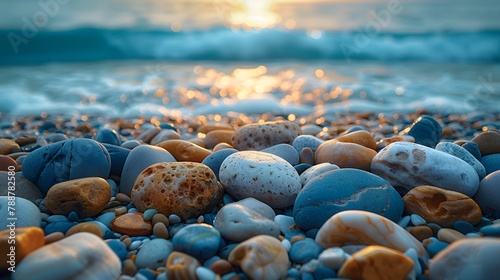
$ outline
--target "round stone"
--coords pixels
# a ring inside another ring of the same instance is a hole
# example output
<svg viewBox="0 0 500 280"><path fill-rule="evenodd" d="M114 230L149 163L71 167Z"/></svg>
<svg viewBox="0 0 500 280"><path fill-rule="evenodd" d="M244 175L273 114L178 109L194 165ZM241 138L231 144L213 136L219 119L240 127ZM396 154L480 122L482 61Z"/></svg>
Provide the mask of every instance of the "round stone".
<svg viewBox="0 0 500 280"><path fill-rule="evenodd" d="M172 238L173 250L185 253L196 258L201 262L217 254L221 240L221 236L218 230L212 226L205 224L191 224L193 225L188 225L179 230Z"/></svg>
<svg viewBox="0 0 500 280"><path fill-rule="evenodd" d="M408 257L402 253L382 246L373 245L365 248L353 254L343 265L339 270L338 275L340 278L359 279L373 280L380 279L398 279L402 280L406 279L413 267L413 261Z"/></svg>
<svg viewBox="0 0 500 280"><path fill-rule="evenodd" d="M196 273L196 269L202 265L193 257L181 252L173 251L169 256L166 263L167 273L167 279L197 279Z"/></svg>
<svg viewBox="0 0 500 280"><path fill-rule="evenodd" d="M58 183L70 180L82 178L93 177L107 178L110 173L111 165L111 159L109 153L103 145L94 140L82 138L67 140L55 143L39 148L29 154L24 160L22 165L23 171L23 176L39 187L43 194L46 194L51 187Z"/></svg>
<svg viewBox="0 0 500 280"><path fill-rule="evenodd" d="M323 248L316 243L313 239L307 238L306 239L293 243L289 252L290 260L296 263L300 264L304 264L313 259L316 259L323 250Z"/></svg>
<svg viewBox="0 0 500 280"><path fill-rule="evenodd" d="M55 214L68 215L74 210L80 218L92 217L97 215L105 208L111 197L111 189L107 181L101 178L95 177L90 177L62 182L51 187L48 192L46 198L46 204L50 211Z"/></svg>
<svg viewBox="0 0 500 280"><path fill-rule="evenodd" d="M88 279L102 280L113 279L117 279L121 272L121 264L120 260L117 256L106 244L101 238L89 233L78 233L61 240L44 246L33 252L24 258L16 268L16 273L11 274L14 280L35 279L52 279L56 280L69 279L81 280ZM64 264L64 269L61 269L61 264Z"/></svg>
<svg viewBox="0 0 500 280"><path fill-rule="evenodd" d="M9 218L16 218L15 222L16 228L27 227L40 227L42 218L41 213L39 209L35 204L28 200L20 197L8 196L0 196L0 220L4 222L0 224L0 230L9 229ZM12 212L11 209L13 207L15 208L14 215L11 215ZM13 206L13 202L16 204Z"/></svg>
<svg viewBox="0 0 500 280"><path fill-rule="evenodd" d="M119 216L112 220L111 225L111 229L119 233L124 234L131 236L149 236L152 232L152 227L151 222L143 220L143 214L136 212L134 213L129 213Z"/></svg>
<svg viewBox="0 0 500 280"><path fill-rule="evenodd" d="M208 156L213 152L204 148L198 145L185 140L179 140L173 139L175 140L166 140L155 145L169 151L177 161L194 162L200 163Z"/></svg>
<svg viewBox="0 0 500 280"><path fill-rule="evenodd" d="M151 165L142 172L138 177L132 190L131 198L134 205L142 212L148 209L156 209L158 212L168 216L175 213L183 219L195 218L209 212L218 204L222 197L223 193L223 188L218 182L215 175L212 170L203 164L194 162L164 162Z"/></svg>
<svg viewBox="0 0 500 280"><path fill-rule="evenodd" d="M288 144L278 144L261 150L261 152L264 152L272 154L280 157L285 160L292 165L297 165L299 162L299 154L295 149L294 147Z"/></svg>
<svg viewBox="0 0 500 280"><path fill-rule="evenodd" d="M103 236L103 233L98 225L95 224L91 222L83 222L85 223L81 223L77 224L68 230L65 235L68 236L81 232L85 232L94 234L100 238L104 237Z"/></svg>
<svg viewBox="0 0 500 280"><path fill-rule="evenodd" d="M171 129L162 129L159 133L154 136L150 142L151 145L155 145L161 142L168 140L177 139L181 139L181 136L175 131Z"/></svg>
<svg viewBox="0 0 500 280"><path fill-rule="evenodd" d="M142 171L151 165L156 163L165 162L175 162L175 159L170 153L159 147L146 145L142 145L135 148L131 151L124 164L124 165L120 181L120 192L124 194L129 196L131 195L131 191L137 178Z"/></svg>
<svg viewBox="0 0 500 280"><path fill-rule="evenodd" d="M289 266L289 259L287 254L280 241L276 238L265 235L260 235L242 242L233 249L229 255L228 261L232 264L240 266L244 273L252 279L280 279L285 276Z"/></svg>
<svg viewBox="0 0 500 280"><path fill-rule="evenodd" d="M486 174L490 174L496 171L500 170L500 153L495 153L497 154L493 154L487 155L482 157L480 163L485 167L486 173Z"/></svg>
<svg viewBox="0 0 500 280"><path fill-rule="evenodd" d="M500 133L493 131L485 131L480 134L472 139L471 142L475 142L478 146L482 156L490 155L491 154L500 153Z"/></svg>
<svg viewBox="0 0 500 280"><path fill-rule="evenodd" d="M12 171L16 172L18 169L18 165L16 161L12 158L10 156L0 155L0 172L3 171Z"/></svg>
<svg viewBox="0 0 500 280"><path fill-rule="evenodd" d="M443 228L438 231L437 237L439 240L447 243L451 243L456 241L460 239L466 238L467 237L463 234L453 229L447 228Z"/></svg>
<svg viewBox="0 0 500 280"><path fill-rule="evenodd" d="M122 174L123 168L127 158L132 150L125 148L109 144L103 144L103 145L106 149L110 155L111 161L110 178L111 176L115 176L118 178L120 178Z"/></svg>
<svg viewBox="0 0 500 280"><path fill-rule="evenodd" d="M224 275L233 271L233 268L231 264L227 260L221 259L220 259L211 264L210 269L214 272L219 275Z"/></svg>
<svg viewBox="0 0 500 280"><path fill-rule="evenodd" d="M433 236L433 232L432 229L427 226L423 225L421 226L416 226L412 227L408 230L410 234L414 236L417 240L422 241Z"/></svg>
<svg viewBox="0 0 500 280"><path fill-rule="evenodd" d="M260 150L280 143L292 144L293 140L301 133L300 127L295 123L287 121L273 121L271 122L267 122L244 125L235 132L232 137L232 143L235 148L241 151L244 150Z"/></svg>
<svg viewBox="0 0 500 280"><path fill-rule="evenodd" d="M329 163L320 163L309 168L302 173L300 175L301 184L304 186L310 181L320 175L329 171L340 169L337 165Z"/></svg>
<svg viewBox="0 0 500 280"><path fill-rule="evenodd" d="M12 153L17 152L21 150L19 144L17 144L14 140L8 139L0 138L0 155L6 155Z"/></svg>
<svg viewBox="0 0 500 280"><path fill-rule="evenodd" d="M388 182L377 176L363 170L346 168L344 169L334 170L320 175L306 184L299 194L295 202L293 209L293 215L296 222L299 227L305 230L319 228L332 216L343 211L350 210L361 210L373 212L395 221L399 220L403 212L403 202L399 194Z"/></svg>
<svg viewBox="0 0 500 280"><path fill-rule="evenodd" d="M374 150L356 143L342 142L334 139L325 142L319 146L315 154L315 163L323 163L327 162L338 165L341 168L355 168L370 171L370 165L377 152Z"/></svg>
<svg viewBox="0 0 500 280"><path fill-rule="evenodd" d="M443 227L453 227L453 224L458 221L465 221L475 225L481 220L482 214L479 205L472 199L460 193L431 186L419 186L409 191L403 198L405 210L406 212L420 215L423 218L430 223L435 223Z"/></svg>
<svg viewBox="0 0 500 280"><path fill-rule="evenodd" d="M2 249L2 253L0 256L0 268L4 273L10 266L11 257L7 254L12 254L9 249L14 246L15 250L15 259L14 263L18 263L24 258L31 253L45 245L44 234L43 230L38 227L17 227L15 231L14 239L12 237L11 229L0 230L0 246ZM15 240L14 244L11 240Z"/></svg>
<svg viewBox="0 0 500 280"><path fill-rule="evenodd" d="M477 172L480 179L484 178L486 175L486 171L483 165L471 154L467 150L460 146L456 144L448 142L441 142L436 146L436 150L442 151L459 158L463 160L473 167Z"/></svg>
<svg viewBox="0 0 500 280"><path fill-rule="evenodd" d="M207 165L215 174L218 180L220 179L219 173L222 162L230 155L236 152L238 150L229 148L230 149L225 149L217 151L215 151L204 159L201 163Z"/></svg>
<svg viewBox="0 0 500 280"><path fill-rule="evenodd" d="M14 175L15 187L15 191L16 197L24 198L34 203L39 199L44 198L39 188L30 181L24 177L19 172ZM0 196L8 196L9 189L8 178L10 177L6 171L0 171Z"/></svg>
<svg viewBox="0 0 500 280"><path fill-rule="evenodd" d="M358 130L343 135L335 139L336 140L340 142L353 143L361 145L368 148L376 151L377 149L377 144L372 134L369 132L365 130Z"/></svg>
<svg viewBox="0 0 500 280"><path fill-rule="evenodd" d="M219 130L213 130L208 132L203 140L204 144L207 149L213 149L217 144L222 143L226 143L230 144L232 143L231 139L234 132L234 130L226 130L223 129Z"/></svg>
<svg viewBox="0 0 500 280"><path fill-rule="evenodd" d="M169 239L169 232L165 224L159 222L153 225L153 234L159 238L168 239Z"/></svg>
<svg viewBox="0 0 500 280"><path fill-rule="evenodd" d="M405 128L402 132L402 134L406 134L413 137L415 139L415 143L423 145L428 147L433 148L439 143L442 138L442 128L440 124L432 117L428 115L423 115L416 119L414 123L409 127Z"/></svg>
<svg viewBox="0 0 500 280"><path fill-rule="evenodd" d="M292 143L292 145L296 150L299 154L304 148L310 148L313 153L315 153L317 149L324 141L316 137L309 135L300 135L294 139Z"/></svg>
<svg viewBox="0 0 500 280"><path fill-rule="evenodd" d="M430 263L429 274L431 279L492 279L492 275L500 275L500 268L498 260L498 252L500 252L500 240L493 238L476 238L472 239L463 239L453 243L436 255Z"/></svg>
<svg viewBox="0 0 500 280"><path fill-rule="evenodd" d="M219 173L221 182L226 192L236 199L241 199L249 197L253 197L265 203L274 208L283 208L293 205L295 199L301 188L299 176L296 170L290 164L280 157L267 153L255 151L241 151L233 154L227 157L222 164Z"/></svg>
<svg viewBox="0 0 500 280"><path fill-rule="evenodd" d="M173 247L172 243L164 239L153 239L142 246L137 254L135 261L136 266L139 268L143 268L156 269L159 267L164 266L168 257L173 251Z"/></svg>
<svg viewBox="0 0 500 280"><path fill-rule="evenodd" d="M462 193L470 197L476 193L479 185L479 176L472 166L460 159L452 155L417 144L405 142L396 142L382 149L373 159L371 166L371 171L390 182L394 187L400 187L410 190L415 187L423 185L429 185Z"/></svg>

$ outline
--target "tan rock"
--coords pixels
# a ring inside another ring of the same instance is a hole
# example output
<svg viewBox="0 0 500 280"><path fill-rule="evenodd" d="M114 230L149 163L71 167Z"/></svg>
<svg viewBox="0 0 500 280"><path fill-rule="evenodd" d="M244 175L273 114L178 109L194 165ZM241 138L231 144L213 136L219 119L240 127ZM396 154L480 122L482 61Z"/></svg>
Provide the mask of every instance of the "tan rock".
<svg viewBox="0 0 500 280"><path fill-rule="evenodd" d="M233 149L235 148L231 145L227 143L222 143L224 142L220 143L213 147L212 151L215 152L219 150L226 149Z"/></svg>
<svg viewBox="0 0 500 280"><path fill-rule="evenodd" d="M135 136L135 140L142 141L145 143L150 143L153 138L161 131L160 128L156 127L151 127L153 128L148 129L140 134L136 137Z"/></svg>
<svg viewBox="0 0 500 280"><path fill-rule="evenodd" d="M84 218L96 216L98 214L105 208L111 197L111 189L107 181L98 177L89 177L87 178L75 179L59 183L51 187L48 192L46 198L46 204L50 211L55 214L59 214L67 216L70 212L74 211L78 214L79 218Z"/></svg>
<svg viewBox="0 0 500 280"><path fill-rule="evenodd" d="M19 144L17 144L14 140L6 139L0 139L0 155L6 155L11 153L18 152L21 150Z"/></svg>
<svg viewBox="0 0 500 280"><path fill-rule="evenodd" d="M168 163L164 162L151 165L142 172L137 178L131 193L132 201L137 208L143 212L148 209L156 209L158 212L168 216L172 214L178 214L182 219L195 218L212 210L218 203L222 197L223 193L223 189L212 170L204 164L192 162L178 162Z"/></svg>
<svg viewBox="0 0 500 280"><path fill-rule="evenodd" d="M168 140L157 144L156 146L163 148L172 154L177 161L201 162L212 152L200 146L190 142L183 140L179 140L173 139L175 140Z"/></svg>
<svg viewBox="0 0 500 280"><path fill-rule="evenodd" d="M371 149L376 150L377 149L377 145L372 134L367 131L363 130L359 130L341 136L335 139L336 140L340 142L355 143Z"/></svg>
<svg viewBox="0 0 500 280"><path fill-rule="evenodd" d="M261 150L281 143L292 144L293 140L301 133L300 127L295 123L287 121L273 121L271 122L249 124L242 127L235 132L232 137L232 143L235 148L241 151L244 150Z"/></svg>
<svg viewBox="0 0 500 280"><path fill-rule="evenodd" d="M382 246L373 245L365 248L355 253L343 264L338 273L339 278L347 278L355 280L404 280L412 270L413 266L413 261L402 253Z"/></svg>
<svg viewBox="0 0 500 280"><path fill-rule="evenodd" d="M437 236L439 240L444 242L451 243L456 241L462 239L466 238L466 236L460 232L453 229L447 228L443 228L439 230Z"/></svg>
<svg viewBox="0 0 500 280"><path fill-rule="evenodd" d="M350 143L340 142L334 139L325 142L318 147L315 154L315 162L318 164L327 162L338 165L341 168L356 168L368 171L370 171L371 162L377 153L375 150L363 146L355 143Z"/></svg>
<svg viewBox="0 0 500 280"><path fill-rule="evenodd" d="M500 153L500 133L493 131L485 131L480 134L471 140L471 141L476 143L478 146L482 156L490 155L491 154Z"/></svg>
<svg viewBox="0 0 500 280"><path fill-rule="evenodd" d="M289 263L288 254L279 240L279 239L265 235L259 235L242 242L232 250L228 258L229 262L232 264L240 266L244 273L252 280L262 279L277 280L285 276L288 269Z"/></svg>
<svg viewBox="0 0 500 280"><path fill-rule="evenodd" d="M134 212L136 213L129 213L119 216L115 218L111 221L111 229L119 233L128 235L129 236L147 236L151 235L152 231L152 225L150 221L144 221L142 213Z"/></svg>
<svg viewBox="0 0 500 280"><path fill-rule="evenodd" d="M18 169L18 165L16 161L10 157L9 156L1 155L0 156L0 171L12 171L16 172Z"/></svg>
<svg viewBox="0 0 500 280"><path fill-rule="evenodd" d="M196 269L201 266L201 265L196 259L189 255L180 252L174 251L169 256L166 262L167 274L167 278L170 279L196 280L198 280L196 273Z"/></svg>
<svg viewBox="0 0 500 280"><path fill-rule="evenodd" d="M456 221L465 221L475 225L481 220L482 214L479 206L474 200L463 194L431 186L419 186L409 191L403 198L406 212L419 215L425 219L428 223L435 223L443 227L452 227Z"/></svg>
<svg viewBox="0 0 500 280"><path fill-rule="evenodd" d="M230 124L226 123L208 123L203 125L202 125L197 128L197 132L206 134L210 132L210 131L219 130L233 130L234 132L234 129Z"/></svg>
<svg viewBox="0 0 500 280"><path fill-rule="evenodd" d="M69 229L66 233L66 237L80 232L86 232L94 234L102 239L103 235L103 234L100 228L97 224L89 222L83 222L85 223L81 223L77 224Z"/></svg>
<svg viewBox="0 0 500 280"><path fill-rule="evenodd" d="M17 227L14 234L15 238L15 244L9 242L9 240L14 240L14 239L10 239L11 235L10 229L0 231L0 246L1 250L0 261L0 268L3 272L10 266L9 262L11 257L7 255L11 253L11 247L14 248L14 262L18 263L25 257L34 251L44 246L45 244L44 233L42 229L37 227Z"/></svg>
<svg viewBox="0 0 500 280"><path fill-rule="evenodd" d="M232 143L231 138L232 140L232 135L234 134L234 130L212 130L205 135L207 136L203 139L206 148L210 149L214 148L217 144L221 143L225 143L230 144Z"/></svg>
<svg viewBox="0 0 500 280"><path fill-rule="evenodd" d="M422 226L418 226L412 227L409 229L409 233L413 235L417 240L422 241L433 236L433 232L431 228L427 226L423 225Z"/></svg>

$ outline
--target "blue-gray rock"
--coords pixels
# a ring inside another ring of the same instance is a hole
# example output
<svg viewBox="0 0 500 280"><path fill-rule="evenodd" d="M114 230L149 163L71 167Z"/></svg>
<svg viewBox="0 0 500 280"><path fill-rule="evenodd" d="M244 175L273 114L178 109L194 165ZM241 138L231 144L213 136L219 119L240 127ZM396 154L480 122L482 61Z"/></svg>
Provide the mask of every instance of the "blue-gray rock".
<svg viewBox="0 0 500 280"><path fill-rule="evenodd" d="M105 143L113 145L120 146L122 142L120 136L115 129L99 129L96 134L94 138L94 140L95 140L103 144Z"/></svg>
<svg viewBox="0 0 500 280"><path fill-rule="evenodd" d="M144 244L140 249L137 255L135 263L138 268L146 268L155 269L161 266L164 266L168 257L173 250L173 246L171 242L164 239L158 238L159 239L154 239Z"/></svg>
<svg viewBox="0 0 500 280"><path fill-rule="evenodd" d="M422 115L409 127L402 132L413 137L414 137L416 143L429 147L433 148L439 143L442 138L442 128L440 124L432 117L428 115Z"/></svg>
<svg viewBox="0 0 500 280"><path fill-rule="evenodd" d="M0 230L8 229L10 225L10 222L14 222L16 227L30 227L32 226L39 227L42 219L40 210L35 204L28 200L20 197L8 196L0 196L0 220L3 221L0 225ZM9 218L17 218L17 220L9 220ZM12 211L12 208L16 210ZM9 214L13 213L14 215Z"/></svg>
<svg viewBox="0 0 500 280"><path fill-rule="evenodd" d="M121 147L129 149L134 149L136 147L140 146L141 144L142 143L137 140L133 139L134 140L128 140L122 143L121 146Z"/></svg>
<svg viewBox="0 0 500 280"><path fill-rule="evenodd" d="M124 164L122 173L120 181L120 192L125 194L131 197L131 191L136 180L139 174L145 169L151 165L156 163L165 162L176 162L175 158L167 151L164 149L159 147L147 145L142 145L133 149L129 154Z"/></svg>
<svg viewBox="0 0 500 280"><path fill-rule="evenodd" d="M401 197L395 189L385 180L373 174L362 170L349 168L330 171L318 176L305 185L297 197L293 209L293 216L298 226L304 230L315 229L319 228L333 215L346 210L362 210L372 212L383 216L395 222L399 220L403 212L403 202Z"/></svg>
<svg viewBox="0 0 500 280"><path fill-rule="evenodd" d="M467 150L460 146L456 144L448 142L442 142L437 144L435 148L436 150L444 152L457 157L468 163L470 165L476 170L480 179L484 178L486 175L486 171L483 165L471 154Z"/></svg>
<svg viewBox="0 0 500 280"><path fill-rule="evenodd" d="M480 161L482 156L478 145L474 142L470 141L461 146L463 147L462 148L466 149L469 153L473 155L478 161Z"/></svg>
<svg viewBox="0 0 500 280"><path fill-rule="evenodd" d="M329 171L340 169L337 165L329 163L325 162L327 163L323 163L315 165L305 171L301 174L300 175L301 184L304 186L305 185L310 181L320 175Z"/></svg>
<svg viewBox="0 0 500 280"><path fill-rule="evenodd" d="M243 206L235 204L228 204L221 208L221 209L217 214L214 224L215 228L219 231L222 237L229 240L239 242L243 241L255 236L263 234L278 237L280 232L278 227L273 220L268 219L256 212Z"/></svg>
<svg viewBox="0 0 500 280"><path fill-rule="evenodd" d="M64 234L72 227L78 223L70 222L53 222L55 223L50 223L44 228L45 234L46 235L56 232L60 232Z"/></svg>
<svg viewBox="0 0 500 280"><path fill-rule="evenodd" d="M493 154L487 155L482 157L480 162L482 163L485 168L486 172L486 174L490 174L496 171L500 170L500 153L496 153L498 154Z"/></svg>
<svg viewBox="0 0 500 280"><path fill-rule="evenodd" d="M500 252L500 240L493 238L479 238L469 239L459 239L454 242L444 250L434 257L430 263L429 274L431 280L444 279L464 279L487 280L496 278L500 273L500 267L498 257L498 252Z"/></svg>
<svg viewBox="0 0 500 280"><path fill-rule="evenodd" d="M108 226L107 226L103 223L99 221L90 221L90 223L92 223L96 225L100 228L103 235L102 239L110 239L114 238L114 234Z"/></svg>
<svg viewBox="0 0 500 280"><path fill-rule="evenodd" d="M292 165L297 165L299 162L299 154L293 146L289 144L278 144L261 150L261 152L264 152L268 153L273 154L282 158L288 162Z"/></svg>
<svg viewBox="0 0 500 280"><path fill-rule="evenodd" d="M219 181L219 172L222 162L230 155L236 152L238 152L238 150L234 149L223 149L215 152L206 157L202 162L202 163L206 165L213 171Z"/></svg>
<svg viewBox="0 0 500 280"><path fill-rule="evenodd" d="M250 197L234 202L234 204L243 206L254 211L267 218L273 221L276 215L274 210L268 205L252 197Z"/></svg>
<svg viewBox="0 0 500 280"><path fill-rule="evenodd" d="M100 177L106 179L109 175L111 167L111 159L109 154L105 147L97 141L83 138L79 138L55 143L38 149L30 153L25 159L23 163L23 176L39 187L43 194L46 194L51 187L58 183L74 179L89 177Z"/></svg>
<svg viewBox="0 0 500 280"><path fill-rule="evenodd" d="M217 254L220 247L221 236L218 230L212 226L205 224L192 224L184 227L175 234L172 239L173 249L176 251L182 252L194 257L201 262Z"/></svg>
<svg viewBox="0 0 500 280"><path fill-rule="evenodd" d="M103 144L103 145L107 150L110 155L111 161L111 165L110 176L112 175L120 177L126 160L130 152L130 150L122 147L120 146L109 144Z"/></svg>
<svg viewBox="0 0 500 280"><path fill-rule="evenodd" d="M308 169L313 166L313 165L306 163L300 163L302 164L295 165L294 168L300 176L300 174L301 174Z"/></svg>
<svg viewBox="0 0 500 280"><path fill-rule="evenodd" d="M483 213L492 215L496 212L500 212L500 171L496 171L489 174L481 181L477 192L473 198L480 207Z"/></svg>
<svg viewBox="0 0 500 280"><path fill-rule="evenodd" d="M126 256L128 253L126 246L124 243L116 239L105 240L106 243L121 260L125 260Z"/></svg>
<svg viewBox="0 0 500 280"><path fill-rule="evenodd" d="M324 249L312 239L306 237L306 239L295 242L292 246L289 253L290 260L291 260L295 263L303 264L313 259L317 258Z"/></svg>
<svg viewBox="0 0 500 280"><path fill-rule="evenodd" d="M292 143L292 145L296 150L299 154L302 150L302 149L307 147L311 149L314 154L317 149L324 141L316 137L309 135L298 135L300 136L296 137Z"/></svg>
<svg viewBox="0 0 500 280"><path fill-rule="evenodd" d="M96 218L96 221L98 221L102 223L108 227L109 229L110 227L111 222L116 216L115 212L107 212L103 214L102 214Z"/></svg>

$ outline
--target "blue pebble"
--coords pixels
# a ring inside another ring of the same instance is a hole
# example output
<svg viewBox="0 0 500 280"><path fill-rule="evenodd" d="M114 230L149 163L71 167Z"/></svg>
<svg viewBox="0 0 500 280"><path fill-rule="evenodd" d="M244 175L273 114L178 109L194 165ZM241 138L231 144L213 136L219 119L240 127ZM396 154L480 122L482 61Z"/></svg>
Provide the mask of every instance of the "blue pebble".
<svg viewBox="0 0 500 280"><path fill-rule="evenodd" d="M169 225L167 228L169 232L171 238L173 238L178 231L184 227L188 225L187 224L179 223L177 224Z"/></svg>
<svg viewBox="0 0 500 280"><path fill-rule="evenodd" d="M224 205L226 205L234 202L234 200L230 195L226 193L226 194L223 195L222 201Z"/></svg>
<svg viewBox="0 0 500 280"><path fill-rule="evenodd" d="M422 115L411 125L407 134L415 138L415 142L428 147L433 148L439 143L442 138L442 129L440 124L432 117L428 115Z"/></svg>
<svg viewBox="0 0 500 280"><path fill-rule="evenodd" d="M78 214L74 211L71 211L68 216L68 220L71 222L78 222L79 220Z"/></svg>
<svg viewBox="0 0 500 280"><path fill-rule="evenodd" d="M65 221L61 221L59 222L49 223L44 229L46 235L56 232L60 232L64 234L66 234L67 231L76 224L76 223Z"/></svg>
<svg viewBox="0 0 500 280"><path fill-rule="evenodd" d="M103 145L96 141L90 139L80 138L54 143L40 148L27 155L23 162L23 176L39 187L44 196L52 186L58 183L74 179L90 177L96 177L107 178L110 172L111 166L111 159L109 153Z"/></svg>
<svg viewBox="0 0 500 280"><path fill-rule="evenodd" d="M320 246L312 239L306 238L306 239L295 242L291 247L289 254L290 259L294 262L299 264L303 264L313 259L316 259L323 250L321 246Z"/></svg>
<svg viewBox="0 0 500 280"><path fill-rule="evenodd" d="M499 237L500 237L500 223L493 223L493 224L486 226L480 228L480 232L486 236Z"/></svg>
<svg viewBox="0 0 500 280"><path fill-rule="evenodd" d="M130 213L134 213L139 212L139 210L133 207L127 210L129 211L126 212Z"/></svg>
<svg viewBox="0 0 500 280"><path fill-rule="evenodd" d="M87 218L83 218L85 219L80 220L80 222L88 222L93 221L93 219L89 217Z"/></svg>
<svg viewBox="0 0 500 280"><path fill-rule="evenodd" d="M432 256L434 256L441 251L446 248L449 244L445 242L440 241L432 237L429 239L432 239L432 242L429 243L426 248L427 250L431 255Z"/></svg>
<svg viewBox="0 0 500 280"><path fill-rule="evenodd" d="M49 223L62 222L67 222L68 220L68 218L66 216L62 215L52 215L50 216L45 220Z"/></svg>
<svg viewBox="0 0 500 280"><path fill-rule="evenodd" d="M416 214L411 214L410 219L411 219L411 223L415 226L425 225L427 222L420 216Z"/></svg>
<svg viewBox="0 0 500 280"><path fill-rule="evenodd" d="M166 272L162 272L164 273L161 273L157 276L155 280L168 280L167 277L167 276Z"/></svg>
<svg viewBox="0 0 500 280"><path fill-rule="evenodd" d="M133 241L129 247L129 249L130 251L138 249L139 247L142 243L141 241Z"/></svg>
<svg viewBox="0 0 500 280"><path fill-rule="evenodd" d="M110 179L105 180L107 181L110 187L111 191L111 197L115 197L119 191L119 188L117 184L114 180Z"/></svg>
<svg viewBox="0 0 500 280"><path fill-rule="evenodd" d="M310 164L305 163L301 163L299 164L294 166L294 169L298 172L299 176L301 174L309 168L313 166Z"/></svg>
<svg viewBox="0 0 500 280"><path fill-rule="evenodd" d="M335 271L323 265L318 266L313 273L314 277L316 280L325 279L329 279L337 277Z"/></svg>
<svg viewBox="0 0 500 280"><path fill-rule="evenodd" d="M307 230L305 234L306 237L313 239L315 239L317 234L319 230L319 228L312 228L314 229Z"/></svg>
<svg viewBox="0 0 500 280"><path fill-rule="evenodd" d="M307 230L315 228L319 228L332 216L340 212L347 210L362 210L372 212L383 216L395 222L401 218L404 206L402 198L399 194L387 181L376 175L363 170L351 168L344 168L326 172L310 181L304 186L297 196L293 209L293 216L298 226L302 229ZM358 194L360 190L364 191Z"/></svg>
<svg viewBox="0 0 500 280"><path fill-rule="evenodd" d="M139 274L140 274L146 278L146 279L151 280L155 280L155 276L153 272L151 270L145 269L140 269L136 272Z"/></svg>
<svg viewBox="0 0 500 280"><path fill-rule="evenodd" d="M300 135L294 139L292 143L292 145L296 150L299 154L304 148L309 148L315 153L317 149L324 141L313 136L309 135Z"/></svg>
<svg viewBox="0 0 500 280"><path fill-rule="evenodd" d="M493 154L487 155L482 157L480 162L482 163L486 171L486 174L489 174L494 172L498 170L500 170L500 153L496 153L498 154Z"/></svg>
<svg viewBox="0 0 500 280"><path fill-rule="evenodd" d="M213 171L219 181L219 172L222 162L230 155L238 151L235 149L223 149L215 152L205 158L201 163L206 165Z"/></svg>
<svg viewBox="0 0 500 280"><path fill-rule="evenodd" d="M466 234L470 233L475 232L475 229L472 224L469 223L464 221L456 221L453 226L455 230L459 231L460 232L465 235Z"/></svg>
<svg viewBox="0 0 500 280"><path fill-rule="evenodd" d="M295 268L291 268L287 271L286 278L287 279L292 279L299 280L301 279L301 275L299 271Z"/></svg>
<svg viewBox="0 0 500 280"><path fill-rule="evenodd" d="M193 224L185 226L181 229L173 236L172 241L173 247L175 251L179 251L191 255L202 262L207 259L217 254L220 244L221 236L218 230L212 226L205 224Z"/></svg>
<svg viewBox="0 0 500 280"><path fill-rule="evenodd" d="M141 142L140 142L136 140L130 140L123 142L121 145L121 147L128 149L130 149L130 150L136 147L141 145Z"/></svg>
<svg viewBox="0 0 500 280"><path fill-rule="evenodd" d="M411 219L410 216L405 216L396 223L399 225L399 226L404 228L408 226L410 222Z"/></svg>
<svg viewBox="0 0 500 280"><path fill-rule="evenodd" d="M120 177L122 173L123 167L125 163L126 159L130 153L131 149L124 148L118 145L110 144L106 144L106 143L102 145L105 147L109 154L111 159L111 164L110 175L114 175Z"/></svg>
<svg viewBox="0 0 500 280"><path fill-rule="evenodd" d="M479 228L486 226L494 224L493 223L492 221L487 218L483 217L482 217L480 221L477 225L478 229Z"/></svg>
<svg viewBox="0 0 500 280"><path fill-rule="evenodd" d="M45 221L41 221L40 226L40 227L44 229L48 223Z"/></svg>
<svg viewBox="0 0 500 280"><path fill-rule="evenodd" d="M144 220L149 221L151 220L154 215L158 213L159 212L155 209L146 209L148 210L144 211L143 218Z"/></svg>
<svg viewBox="0 0 500 280"><path fill-rule="evenodd" d="M106 240L106 242L107 244L120 259L121 260L125 260L126 256L128 253L128 251L124 243L116 239L109 239L111 240Z"/></svg>
<svg viewBox="0 0 500 280"><path fill-rule="evenodd" d="M315 278L313 274L309 272L303 272L301 276L301 279L304 280L315 280Z"/></svg>
<svg viewBox="0 0 500 280"><path fill-rule="evenodd" d="M287 230L284 234L284 236L287 240L291 240L293 237L298 235L302 236L306 237L305 236L304 232L303 232L299 230Z"/></svg>
<svg viewBox="0 0 500 280"><path fill-rule="evenodd" d="M102 223L107 227L110 228L111 221L116 217L116 214L113 212L108 212L101 215L96 218L96 221L98 221Z"/></svg>
<svg viewBox="0 0 500 280"><path fill-rule="evenodd" d="M479 161L481 160L481 153L477 143L470 141L461 146L465 149Z"/></svg>
<svg viewBox="0 0 500 280"><path fill-rule="evenodd" d="M177 132L179 132L175 127L166 123L162 123L161 125L160 123L160 128L163 129L168 129L173 130Z"/></svg>
<svg viewBox="0 0 500 280"><path fill-rule="evenodd" d="M113 145L120 146L122 142L120 137L116 130L108 129L99 129L96 134L94 138L94 140L95 140L103 144L109 144Z"/></svg>
<svg viewBox="0 0 500 280"><path fill-rule="evenodd" d="M366 130L362 127L357 125L356 126L352 126L347 130L346 130L344 134L347 134L352 132Z"/></svg>
<svg viewBox="0 0 500 280"><path fill-rule="evenodd" d="M213 225L213 221L215 220L216 215L214 214L205 214L203 215L204 219L204 222L210 225Z"/></svg>
<svg viewBox="0 0 500 280"><path fill-rule="evenodd" d="M219 256L223 259L228 259L229 256L232 251L239 243L235 243L224 246L219 252Z"/></svg>

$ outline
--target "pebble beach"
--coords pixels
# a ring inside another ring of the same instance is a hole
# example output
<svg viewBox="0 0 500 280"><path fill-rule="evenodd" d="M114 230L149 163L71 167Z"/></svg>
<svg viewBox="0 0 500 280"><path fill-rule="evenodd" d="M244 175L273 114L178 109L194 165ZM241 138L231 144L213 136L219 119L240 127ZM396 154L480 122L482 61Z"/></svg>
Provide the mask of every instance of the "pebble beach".
<svg viewBox="0 0 500 280"><path fill-rule="evenodd" d="M0 162L1 220L6 221L13 217L15 232L4 222L0 234L2 279L276 279L488 279L500 272L497 258L500 248L500 114L478 113L441 115L422 109L410 114L380 114L373 112L332 114L319 125L314 122L300 122L300 116L248 115L245 119L225 117L217 122L201 116L181 121L167 118L107 118L91 116L83 120L62 115L4 118L0 130Z"/></svg>

